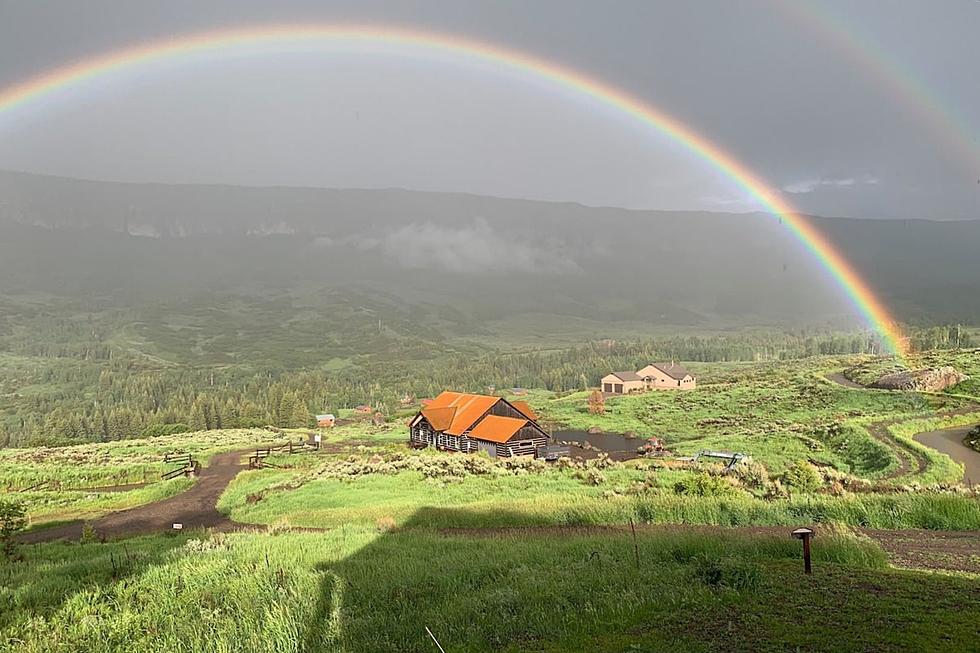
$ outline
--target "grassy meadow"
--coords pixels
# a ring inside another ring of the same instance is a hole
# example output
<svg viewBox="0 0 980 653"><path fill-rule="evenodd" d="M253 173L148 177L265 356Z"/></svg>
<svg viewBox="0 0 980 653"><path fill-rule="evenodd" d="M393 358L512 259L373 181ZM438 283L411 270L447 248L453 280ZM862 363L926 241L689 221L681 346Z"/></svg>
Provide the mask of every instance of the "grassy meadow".
<svg viewBox="0 0 980 653"><path fill-rule="evenodd" d="M814 575L802 575L798 543L784 534L722 536L716 533L639 531L635 539L626 532L550 530L492 534L446 533L412 525L387 533L348 525L322 533L290 533L211 535L200 533L147 537L106 544L51 544L26 550L22 562L0 564L0 645L17 652L134 651L434 651L426 626L448 651L782 651L786 650L835 651L844 646L867 650L969 650L975 641L980 595L976 580L889 569L877 547L854 536L825 532L814 544Z"/></svg>
<svg viewBox="0 0 980 653"><path fill-rule="evenodd" d="M974 417L936 417L935 411L968 408L964 396L923 396L843 388L823 377L860 359L827 357L777 363L699 365L699 389L683 394L665 392L609 399L603 416L588 414L587 393L532 390L527 398L551 427L659 436L676 455L708 448L743 451L752 457L727 475L716 466L662 458L545 462L522 459L507 461L406 448L408 408L390 414L382 426L343 410L344 424L325 432L322 452L272 456L277 468L243 471L219 498L218 510L256 530L234 533L186 532L98 543L53 543L20 547L14 558L0 558L0 650L33 653L89 651L436 651L426 626L447 651L701 651L974 650L980 612L980 580L969 574L942 574L891 568L883 550L861 529L980 530L980 501L972 490L949 486L962 472L949 458L914 443L912 434ZM0 469L14 496L26 501L33 523L97 514L171 495L193 482L183 479L109 494L78 489L159 474L163 452L186 450L203 462L215 453L305 437L307 430L237 429L173 435L61 448L0 450ZM813 576L801 574L800 544L788 536L791 528L816 525ZM894 447L875 440L868 427L887 418ZM61 484L39 494L18 491L39 479ZM925 462L895 479L901 456Z"/></svg>
<svg viewBox="0 0 980 653"><path fill-rule="evenodd" d="M658 436L672 452L687 456L703 449L740 451L765 464L771 473L779 473L802 458L862 478L874 479L886 476L897 466L893 451L868 435L866 425L875 421L899 418L925 418L938 411L968 407L972 403L964 397L930 396L846 388L824 379L826 372L838 371L862 358L821 357L776 363L706 364L690 366L699 376L696 392L656 392L607 399L605 415L589 414L586 391L561 395L541 391L531 392L530 400L545 422L559 429L596 429L611 433L632 433L641 438ZM954 481L963 474L946 456L938 454L930 462L939 469L919 480L927 482Z"/></svg>
<svg viewBox="0 0 980 653"><path fill-rule="evenodd" d="M284 436L260 429L240 429L206 432L186 433L142 439L59 447L20 449L0 449L0 486L10 496L26 506L32 525L71 519L91 519L110 511L129 508L166 498L186 489L193 481L181 477L164 481L160 477L163 472L175 469L176 465L163 462L164 453L189 453L204 467L213 454L286 440ZM47 483L40 488L30 489L40 483Z"/></svg>
<svg viewBox="0 0 980 653"><path fill-rule="evenodd" d="M980 502L970 492L928 491L872 491L862 486L833 496L825 483L803 491L788 485L778 497L772 493L777 486L771 479L756 477L762 471L755 465L736 475L719 475L717 465L668 466L657 460L610 461L600 460L554 466L538 461L496 462L475 456L468 458L424 451L407 453L394 447L362 447L353 454L296 459L297 468L256 470L241 473L221 498L218 508L239 522L288 527L338 528L348 524L382 528L403 526L430 508L460 510L449 513L435 511L430 518L457 520L426 522L426 528L459 528L533 526L585 526L609 524L705 524L718 526L829 524L877 528L915 528L939 530L980 530Z"/></svg>

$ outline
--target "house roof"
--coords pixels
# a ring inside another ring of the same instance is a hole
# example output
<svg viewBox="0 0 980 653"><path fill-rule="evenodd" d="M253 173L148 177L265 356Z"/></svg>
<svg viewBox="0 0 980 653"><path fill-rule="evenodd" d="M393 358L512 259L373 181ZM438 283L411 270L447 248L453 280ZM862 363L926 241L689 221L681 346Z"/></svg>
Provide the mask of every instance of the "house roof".
<svg viewBox="0 0 980 653"><path fill-rule="evenodd" d="M528 420L515 418L492 415L489 415L473 428L469 435L473 438L499 443L503 443L508 441L512 437L522 428L528 424Z"/></svg>
<svg viewBox="0 0 980 653"><path fill-rule="evenodd" d="M451 426L454 417L456 412L456 408L447 406L448 407L426 407L421 410L421 413L431 425L435 429L439 431L444 431Z"/></svg>
<svg viewBox="0 0 980 653"><path fill-rule="evenodd" d="M510 402L512 406L525 416L532 420L537 420L538 416L528 403L525 401L518 400Z"/></svg>
<svg viewBox="0 0 980 653"><path fill-rule="evenodd" d="M453 409L452 417L448 420L449 424L445 429L439 428L433 423L433 427L450 435L461 435L468 429L482 416L501 399L497 397L492 396L445 391L433 400L425 410L442 409L448 408Z"/></svg>
<svg viewBox="0 0 980 653"><path fill-rule="evenodd" d="M621 371L619 372L612 372L611 374L616 377L623 381L640 381L641 379L635 372L631 371Z"/></svg>
<svg viewBox="0 0 980 653"><path fill-rule="evenodd" d="M677 380L681 380L687 376L693 376L681 365L672 362L670 363L653 363L653 366L659 369L669 376Z"/></svg>

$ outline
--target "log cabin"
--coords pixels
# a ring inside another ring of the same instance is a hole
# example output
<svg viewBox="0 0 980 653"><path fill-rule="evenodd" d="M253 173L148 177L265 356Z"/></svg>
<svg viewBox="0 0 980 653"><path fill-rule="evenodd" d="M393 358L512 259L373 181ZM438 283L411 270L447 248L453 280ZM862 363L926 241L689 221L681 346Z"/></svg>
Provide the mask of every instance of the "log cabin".
<svg viewBox="0 0 980 653"><path fill-rule="evenodd" d="M421 409L410 423L410 445L421 448L432 446L442 450L466 452L486 451L491 457L508 457L520 455L536 455L538 448L547 444L548 435L537 423L535 414L525 402L509 402L501 397L445 391L437 397L427 406Z"/></svg>

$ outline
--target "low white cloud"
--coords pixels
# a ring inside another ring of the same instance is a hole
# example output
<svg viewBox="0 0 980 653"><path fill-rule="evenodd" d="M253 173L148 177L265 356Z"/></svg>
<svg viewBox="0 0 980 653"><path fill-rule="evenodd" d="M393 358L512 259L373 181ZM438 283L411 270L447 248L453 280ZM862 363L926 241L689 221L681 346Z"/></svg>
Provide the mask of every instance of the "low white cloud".
<svg viewBox="0 0 980 653"><path fill-rule="evenodd" d="M706 210L720 210L730 212L743 212L759 210L765 208L758 200L746 195L742 197L730 196L703 196L699 198L699 202L704 206Z"/></svg>
<svg viewBox="0 0 980 653"><path fill-rule="evenodd" d="M445 226L428 222L405 225L380 236L359 234L336 239L324 236L316 238L315 245L322 247L353 247L363 251L377 251L388 260L408 269L433 269L456 273L566 273L579 271L580 267L559 244L535 242L524 233L516 233L495 228L482 218L476 218L470 223L459 226Z"/></svg>
<svg viewBox="0 0 980 653"><path fill-rule="evenodd" d="M446 227L430 223L412 224L398 229L383 238L380 246L385 255L405 267L439 269L451 272L496 272L555 273L573 271L578 266L560 254L559 250L527 241L526 234L503 232L490 226L485 220L478 218L469 224L458 227Z"/></svg>
<svg viewBox="0 0 980 653"><path fill-rule="evenodd" d="M814 178L801 180L789 183L783 186L784 191L791 194L804 194L813 192L823 187L845 187L857 185L873 185L879 183L879 178L867 175L859 178L854 177L836 178Z"/></svg>

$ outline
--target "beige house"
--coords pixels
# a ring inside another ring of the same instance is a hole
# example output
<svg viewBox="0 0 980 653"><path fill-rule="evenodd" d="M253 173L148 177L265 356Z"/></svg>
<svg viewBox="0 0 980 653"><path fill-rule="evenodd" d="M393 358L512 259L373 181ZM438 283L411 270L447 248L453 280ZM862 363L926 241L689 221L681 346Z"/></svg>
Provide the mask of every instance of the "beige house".
<svg viewBox="0 0 980 653"><path fill-rule="evenodd" d="M668 363L649 364L636 372L614 372L602 378L602 392L610 394L630 394L658 389L690 390L696 388L696 378L681 365L672 362Z"/></svg>
<svg viewBox="0 0 980 653"><path fill-rule="evenodd" d="M602 388L603 392L611 394L629 394L646 391L645 383L640 376L635 372L631 371L624 371L609 374L602 378Z"/></svg>
<svg viewBox="0 0 980 653"><path fill-rule="evenodd" d="M650 364L637 371L637 375L642 379L647 389L694 389L696 385L696 378L680 365L673 362L667 363Z"/></svg>

